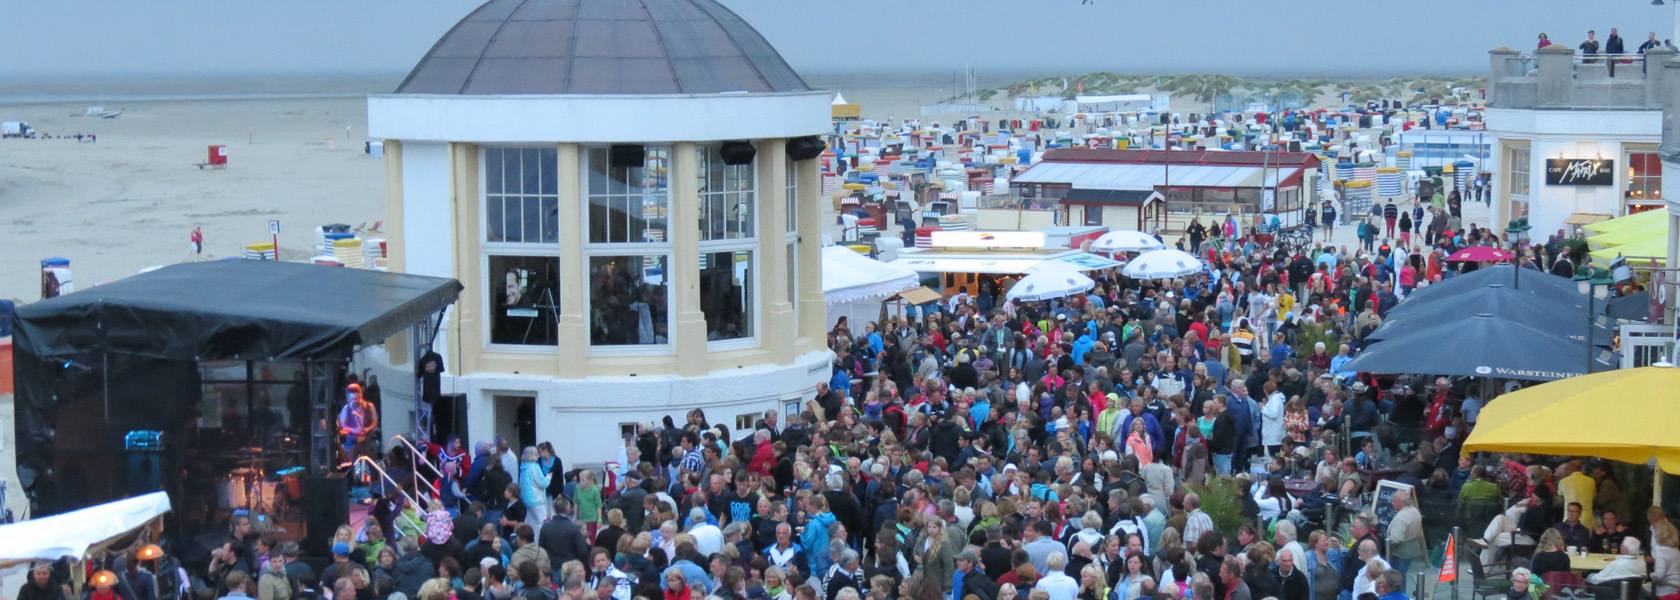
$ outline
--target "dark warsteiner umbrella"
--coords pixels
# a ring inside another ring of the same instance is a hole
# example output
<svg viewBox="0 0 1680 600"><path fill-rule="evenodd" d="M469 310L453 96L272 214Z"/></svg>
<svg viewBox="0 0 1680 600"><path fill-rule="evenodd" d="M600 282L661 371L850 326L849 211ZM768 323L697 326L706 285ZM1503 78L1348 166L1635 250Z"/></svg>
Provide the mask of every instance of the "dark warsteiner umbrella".
<svg viewBox="0 0 1680 600"><path fill-rule="evenodd" d="M1431 326L1406 328L1370 345L1342 369L1349 371L1383 374L1422 374L1546 381L1566 378L1585 373L1586 343L1508 319L1483 313L1439 322Z"/></svg>
<svg viewBox="0 0 1680 600"><path fill-rule="evenodd" d="M1576 283L1572 280L1531 269L1524 269L1519 273L1518 268L1508 265L1496 265L1457 275L1419 288L1412 293L1413 298L1422 298L1495 284L1505 285L1515 289L1527 290L1542 296L1555 299L1571 298L1576 305L1585 304L1585 296L1578 291Z"/></svg>
<svg viewBox="0 0 1680 600"><path fill-rule="evenodd" d="M1417 295L1396 305L1384 319L1384 325L1370 335L1370 339L1389 339L1399 332L1418 327L1428 327L1482 313L1514 321L1576 340L1584 340L1588 326L1585 303L1586 297L1572 290L1566 295L1533 286L1526 289L1515 289L1504 283L1490 283L1477 288L1460 285L1454 294ZM1593 336L1600 345L1609 345L1615 333L1599 325ZM1562 278L1541 274L1536 277Z"/></svg>

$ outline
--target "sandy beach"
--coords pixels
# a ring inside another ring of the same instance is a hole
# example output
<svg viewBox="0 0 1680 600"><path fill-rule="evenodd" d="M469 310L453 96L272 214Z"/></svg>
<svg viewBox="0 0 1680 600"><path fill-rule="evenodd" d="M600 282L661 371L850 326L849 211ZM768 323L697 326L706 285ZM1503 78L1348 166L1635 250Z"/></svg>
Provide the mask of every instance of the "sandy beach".
<svg viewBox="0 0 1680 600"><path fill-rule="evenodd" d="M0 297L34 302L39 296L39 258L69 257L79 289L131 275L144 267L189 260L189 233L196 224L204 229L206 240L205 259L239 255L242 244L269 240L267 221L280 219L282 253L287 260L308 258L313 226L331 222L359 224L380 219L383 208L383 160L364 155L366 100L354 97L128 102L107 106L125 111L115 120L80 116L89 103L0 105L0 120L23 120L45 135L95 134L97 143L79 143L72 139L0 139L0 238L5 240L0 267ZM199 169L211 144L227 144L230 157L226 170Z"/></svg>
<svg viewBox="0 0 1680 600"><path fill-rule="evenodd" d="M39 260L48 257L70 258L78 289L132 275L143 268L192 259L188 239L194 225L202 227L206 237L205 260L239 255L244 244L268 241L268 220L280 220L282 257L301 261L313 255L313 227L326 223L370 224L383 219L383 160L364 155L366 99L337 91L339 96L201 100L165 100L0 104L0 121L27 120L43 135L96 134L96 144L68 139L0 139L0 238L5 240L0 267L0 297L34 302L39 296ZM840 92L860 106L866 119L903 119L949 95L937 79L870 83L854 77L828 81L816 76L811 84ZM211 144L227 144L230 157L226 169L199 169ZM82 116L87 106L101 104L124 112L115 120ZM1205 104L1175 96L1173 109L1187 112L1205 110ZM986 119L1031 117L1015 110L984 113ZM922 115L923 122L945 121L965 115ZM1001 96L988 104L1005 104Z"/></svg>

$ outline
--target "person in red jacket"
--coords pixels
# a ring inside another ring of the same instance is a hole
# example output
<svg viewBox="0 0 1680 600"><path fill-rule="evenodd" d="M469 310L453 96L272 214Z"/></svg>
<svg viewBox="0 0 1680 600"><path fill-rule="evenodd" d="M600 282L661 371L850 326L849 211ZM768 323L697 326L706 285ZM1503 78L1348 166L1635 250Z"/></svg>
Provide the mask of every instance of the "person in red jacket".
<svg viewBox="0 0 1680 600"><path fill-rule="evenodd" d="M748 466L748 470L761 476L768 477L771 469L776 463L776 456L769 431L761 429L754 432L755 452Z"/></svg>

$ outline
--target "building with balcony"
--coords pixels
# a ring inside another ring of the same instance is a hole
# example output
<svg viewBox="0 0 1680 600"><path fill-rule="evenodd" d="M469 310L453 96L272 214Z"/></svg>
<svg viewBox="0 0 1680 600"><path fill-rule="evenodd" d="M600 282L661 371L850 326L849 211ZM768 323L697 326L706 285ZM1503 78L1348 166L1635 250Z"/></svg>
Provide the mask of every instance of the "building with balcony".
<svg viewBox="0 0 1680 600"><path fill-rule="evenodd" d="M368 99L370 134L385 139L388 237L391 270L457 278L466 288L436 332L417 333L446 364L440 392L460 395L452 429L476 441L503 435L518 447L549 440L567 462L590 464L612 460L635 425L701 408L710 421L745 431L768 410L797 406L830 373L820 272L819 135L830 130L830 93L810 88L755 29L715 0L490 0L467 15L437 42L393 93ZM393 409L415 393L386 384L386 424L403 422ZM391 364L411 364L416 358L392 347Z"/></svg>
<svg viewBox="0 0 1680 600"><path fill-rule="evenodd" d="M1567 226L1661 207L1664 196L1664 161L1658 147L1663 142L1664 105L1671 96L1670 81L1680 76L1671 51L1657 48L1643 56L1577 57L1572 49L1555 45L1526 54L1503 48L1490 51L1489 99L1485 115L1487 131L1495 139L1490 170L1496 173L1493 223L1498 228L1515 219L1526 219L1532 230L1530 235L1540 239Z"/></svg>

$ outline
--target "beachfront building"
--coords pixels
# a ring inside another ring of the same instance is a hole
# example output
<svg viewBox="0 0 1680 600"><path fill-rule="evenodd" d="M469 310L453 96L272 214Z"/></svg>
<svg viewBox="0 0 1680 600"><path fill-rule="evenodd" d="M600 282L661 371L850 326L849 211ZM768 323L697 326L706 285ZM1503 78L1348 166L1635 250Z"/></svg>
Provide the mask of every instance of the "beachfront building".
<svg viewBox="0 0 1680 600"><path fill-rule="evenodd" d="M1048 151L1043 160L1011 179L1009 198L979 210L980 229L1034 229L1053 225L1101 225L1113 230L1156 232L1181 231L1194 215L1223 218L1227 212L1249 220L1260 214L1277 215L1282 226L1300 225L1306 208L1317 206L1318 157L1302 152L1240 152L1074 149Z"/></svg>
<svg viewBox="0 0 1680 600"><path fill-rule="evenodd" d="M385 140L390 267L394 270L457 278L466 287L437 334L433 351L446 362L440 392L461 395L464 409L454 429L477 441L504 435L516 446L549 440L572 465L612 461L635 426L701 408L709 420L746 433L767 411L794 408L830 373L820 272L819 137L830 129L831 94L810 88L755 29L715 0L490 0L463 19L438 41L393 93L369 98L370 132ZM387 391L386 423L403 422L392 411ZM392 351L393 364L415 360Z"/></svg>
<svg viewBox="0 0 1680 600"><path fill-rule="evenodd" d="M1498 229L1517 219L1526 219L1532 237L1543 241L1548 235L1575 225L1656 208L1663 204L1664 162L1659 153L1664 105L1671 92L1666 81L1680 76L1670 50L1649 50L1643 60L1620 62L1612 66L1606 62L1576 56L1572 48L1556 45L1526 53L1503 48L1490 51L1489 101L1485 116L1488 133L1494 138L1492 171L1496 172L1493 224Z"/></svg>

